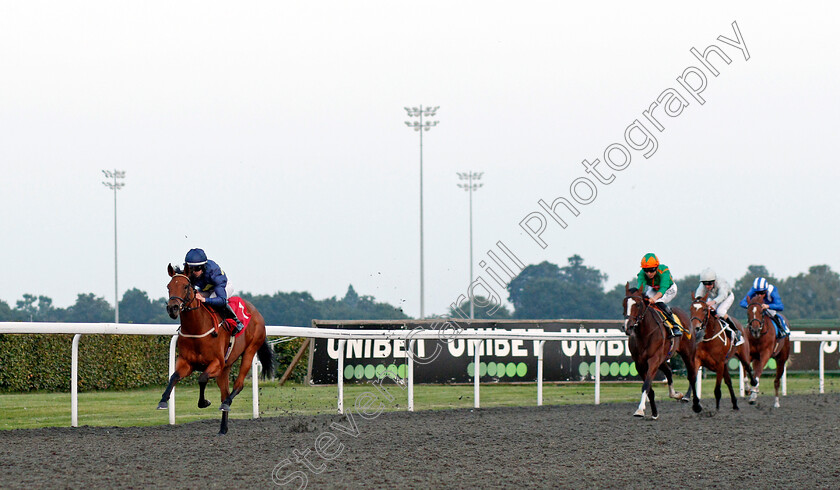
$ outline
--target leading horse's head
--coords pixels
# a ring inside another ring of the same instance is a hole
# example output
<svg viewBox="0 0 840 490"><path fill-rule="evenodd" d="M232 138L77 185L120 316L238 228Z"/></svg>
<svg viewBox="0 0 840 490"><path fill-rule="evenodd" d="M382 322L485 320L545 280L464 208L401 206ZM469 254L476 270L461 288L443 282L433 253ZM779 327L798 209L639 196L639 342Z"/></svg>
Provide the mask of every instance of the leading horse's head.
<svg viewBox="0 0 840 490"><path fill-rule="evenodd" d="M704 337L701 333L706 329L711 313L711 309L706 302L708 295L701 297L695 297L690 308L690 324L692 329L698 333L698 337Z"/></svg>
<svg viewBox="0 0 840 490"><path fill-rule="evenodd" d="M763 333L765 322L764 307L764 294L756 294L750 301L747 308L748 326L752 337L756 338L760 337Z"/></svg>
<svg viewBox="0 0 840 490"><path fill-rule="evenodd" d="M169 294L169 298L166 309L169 316L173 319L177 318L180 312L186 311L188 306L195 298L195 292L186 271L182 272L179 268L174 268L170 263L168 266L168 273L171 278L167 286Z"/></svg>
<svg viewBox="0 0 840 490"><path fill-rule="evenodd" d="M641 291L636 288L631 288L627 282L625 288L625 297L623 301L624 322L622 327L625 333L629 334L632 329L638 326L644 316L647 308L647 303Z"/></svg>

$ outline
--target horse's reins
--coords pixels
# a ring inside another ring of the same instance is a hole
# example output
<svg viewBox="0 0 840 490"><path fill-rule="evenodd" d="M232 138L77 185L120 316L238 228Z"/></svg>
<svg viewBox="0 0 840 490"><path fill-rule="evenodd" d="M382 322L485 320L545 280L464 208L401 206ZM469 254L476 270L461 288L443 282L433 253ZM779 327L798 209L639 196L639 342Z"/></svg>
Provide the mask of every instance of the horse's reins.
<svg viewBox="0 0 840 490"><path fill-rule="evenodd" d="M764 329L765 321L764 315L770 316L765 313L763 309L761 311L761 318L754 318L748 321L748 326L752 332L753 331L752 326L753 322L754 322L760 325L759 334L755 337L761 337L765 333Z"/></svg>
<svg viewBox="0 0 840 490"><path fill-rule="evenodd" d="M705 333L703 338L698 341L703 342L708 342L720 337L725 346L727 343L727 338L723 334L725 330L719 319L718 321L720 328L717 334L710 338L705 338ZM710 316L711 308L707 307L705 316L702 320L696 316L692 316L689 321L689 325L692 320L697 320L701 322L701 330L705 330L709 320Z"/></svg>
<svg viewBox="0 0 840 490"><path fill-rule="evenodd" d="M177 296L170 296L170 301L174 299L180 301L179 311L182 312L192 311L200 308L200 304L194 307L187 307L187 305L196 299L197 292L190 287L188 290L193 292L192 298L188 300ZM178 331L179 336L190 338L203 338L215 331L215 327L202 334L197 335L181 333L181 326L179 326ZM186 278L189 284L191 284L189 277L183 274L174 274L173 277L180 276Z"/></svg>

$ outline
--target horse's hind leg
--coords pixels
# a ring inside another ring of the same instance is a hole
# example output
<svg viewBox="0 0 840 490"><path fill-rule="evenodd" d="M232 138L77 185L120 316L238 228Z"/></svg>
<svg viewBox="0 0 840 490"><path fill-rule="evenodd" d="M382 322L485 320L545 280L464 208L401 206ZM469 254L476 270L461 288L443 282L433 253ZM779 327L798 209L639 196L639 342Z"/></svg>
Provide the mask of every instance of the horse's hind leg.
<svg viewBox="0 0 840 490"><path fill-rule="evenodd" d="M200 375L199 379L199 383L200 393L198 404L198 408L205 408L211 405L211 402L205 398L205 392L206 386L209 380L209 376L206 371Z"/></svg>
<svg viewBox="0 0 840 490"><path fill-rule="evenodd" d="M687 376L692 392L692 410L696 413L700 413L702 409L696 388L697 374L699 369L695 358L689 359L688 355L680 353L680 356L683 360L685 367L686 365Z"/></svg>
<svg viewBox="0 0 840 490"><path fill-rule="evenodd" d="M660 365L659 370L663 372L666 378L669 391L669 397L674 399L683 401L685 396L681 393L674 390L673 383L673 372L672 370L666 361Z"/></svg>
<svg viewBox="0 0 840 490"><path fill-rule="evenodd" d="M216 381L221 393L221 397L223 401L227 399L229 395L229 376L230 368L225 366L220 375L216 377ZM228 431L228 412L230 408L228 405L227 410L224 409L224 402L219 410L223 410L219 435L225 435Z"/></svg>
<svg viewBox="0 0 840 490"><path fill-rule="evenodd" d="M784 373L785 369L785 362L780 359L777 359L777 363L776 374L774 381L775 395L774 404L774 408L780 408L779 398L780 388L781 379Z"/></svg>

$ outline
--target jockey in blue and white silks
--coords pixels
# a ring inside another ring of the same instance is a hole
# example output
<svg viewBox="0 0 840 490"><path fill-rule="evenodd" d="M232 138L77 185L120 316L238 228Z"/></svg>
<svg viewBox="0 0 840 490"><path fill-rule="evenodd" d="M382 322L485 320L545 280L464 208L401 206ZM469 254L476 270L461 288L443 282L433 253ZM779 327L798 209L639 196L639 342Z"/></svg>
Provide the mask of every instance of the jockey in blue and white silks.
<svg viewBox="0 0 840 490"><path fill-rule="evenodd" d="M695 298L701 298L708 296L706 303L710 308L714 308L718 317L731 332L733 340L736 346L742 345L744 341L740 332L730 320L728 316L728 311L734 302L734 295L728 282L724 279L717 277L715 271L710 268L706 268L701 272L700 279L700 283L695 293Z"/></svg>
<svg viewBox="0 0 840 490"><path fill-rule="evenodd" d="M232 335L239 333L244 326L230 307L227 298L232 294L232 289L224 272L216 262L207 259L205 252L201 249L196 248L189 251L185 258L185 266L189 266L189 277L197 292L197 299L216 309L224 318L230 318L236 321L236 328Z"/></svg>
<svg viewBox="0 0 840 490"><path fill-rule="evenodd" d="M784 307L777 289L774 285L768 283L764 277L759 277L755 279L751 288L739 304L743 308L747 308L751 299L757 295L762 295L764 312L769 315L777 325L779 332L779 337L787 337L790 332L785 320L781 315L777 315L777 312L783 311Z"/></svg>

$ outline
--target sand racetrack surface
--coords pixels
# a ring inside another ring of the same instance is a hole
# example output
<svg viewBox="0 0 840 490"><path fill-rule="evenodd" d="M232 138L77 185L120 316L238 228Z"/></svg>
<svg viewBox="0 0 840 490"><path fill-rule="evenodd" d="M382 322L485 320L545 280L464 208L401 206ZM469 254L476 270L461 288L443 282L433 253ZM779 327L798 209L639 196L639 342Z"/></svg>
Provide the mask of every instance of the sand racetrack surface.
<svg viewBox="0 0 840 490"><path fill-rule="evenodd" d="M837 488L840 484L840 394L782 397L781 409L772 409L772 397L762 396L754 407L742 402L741 411L733 412L725 398L719 413L713 410L714 400L704 400L704 412L695 416L688 405L672 401L659 401L660 420L641 419L630 416L637 404L617 404L384 413L366 419L348 402L350 417L334 415L279 417L254 420L231 420L229 435L219 437L217 420L169 426L133 428L93 427L0 431L0 487L169 487L187 488L220 487L297 488L305 482L310 488L563 487L663 487L716 488L742 487Z"/></svg>

